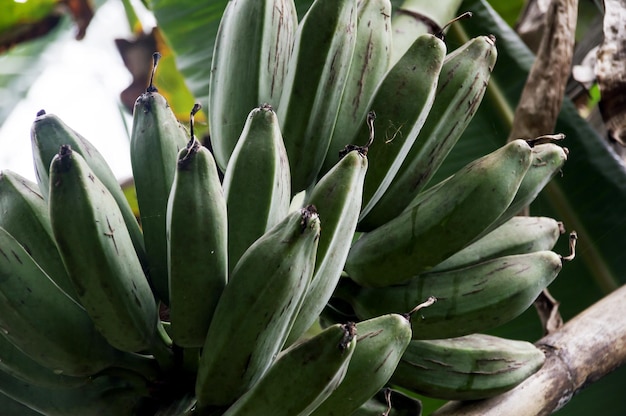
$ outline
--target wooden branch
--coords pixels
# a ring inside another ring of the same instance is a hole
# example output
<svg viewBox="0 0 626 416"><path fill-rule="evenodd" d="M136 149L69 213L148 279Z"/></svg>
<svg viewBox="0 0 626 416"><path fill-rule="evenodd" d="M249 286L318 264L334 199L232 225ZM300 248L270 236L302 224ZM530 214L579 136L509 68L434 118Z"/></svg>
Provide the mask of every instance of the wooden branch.
<svg viewBox="0 0 626 416"><path fill-rule="evenodd" d="M552 133L561 107L565 89L571 70L577 14L578 0L553 0L550 4L546 16L545 30L537 54L515 112L513 123L509 136L508 141L520 138L529 139L546 134Z"/></svg>
<svg viewBox="0 0 626 416"><path fill-rule="evenodd" d="M542 338L535 344L546 352L546 362L540 370L513 390L493 398L474 402L449 402L431 415L434 416L495 416L499 415L520 416L549 415L567 404L572 397L587 386L626 363L626 286L622 286L575 317L558 330Z"/></svg>

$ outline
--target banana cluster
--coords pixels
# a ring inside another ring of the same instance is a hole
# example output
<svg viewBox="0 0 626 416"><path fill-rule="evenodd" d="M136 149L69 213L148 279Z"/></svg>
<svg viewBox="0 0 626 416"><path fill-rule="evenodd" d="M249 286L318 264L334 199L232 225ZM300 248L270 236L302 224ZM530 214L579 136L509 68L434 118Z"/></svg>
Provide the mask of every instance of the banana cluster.
<svg viewBox="0 0 626 416"><path fill-rule="evenodd" d="M557 276L565 258L551 251L565 228L553 218L517 216L564 165L568 151L552 141L513 141L476 160L435 185L429 183L470 122L483 97L498 54L493 36L478 36L450 53L441 35L423 34L392 64L392 8L389 0L315 0L303 19L297 19L293 0L230 0L221 22L211 69L209 115L212 151L194 136L194 117L200 105L191 109L189 131L179 123L153 81L135 103L130 153L140 215L138 222L112 172L95 147L56 116L40 111L32 126L31 137L37 184L7 170L0 175L0 393L45 415L221 414L226 415L363 415L415 408L415 400L391 388L447 399L475 399L493 396L516 386L541 367L545 356L533 344L480 334L518 317ZM153 77L160 55L154 54Z"/></svg>

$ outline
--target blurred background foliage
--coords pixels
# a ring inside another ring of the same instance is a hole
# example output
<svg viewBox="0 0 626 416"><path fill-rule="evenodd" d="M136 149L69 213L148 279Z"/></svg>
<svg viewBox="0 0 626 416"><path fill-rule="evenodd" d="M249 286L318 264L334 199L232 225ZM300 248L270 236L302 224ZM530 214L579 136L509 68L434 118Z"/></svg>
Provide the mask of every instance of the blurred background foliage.
<svg viewBox="0 0 626 416"><path fill-rule="evenodd" d="M126 67L129 81L127 87L113 92L107 105L117 108L110 119L98 119L101 129L111 123L124 123L128 134L128 122L135 99L147 86L153 50L159 50L163 56L157 72L156 84L182 122L186 122L193 101L200 101L206 108L213 41L226 0L199 1L195 0L94 0L0 0L0 127L9 123L16 107L27 97L43 71L54 59L50 53L66 43L80 42L91 29L90 23L104 6L123 6L125 19L97 26L104 33L112 27L124 26L128 36L114 40L119 56L117 63ZM531 214L551 216L564 222L567 231L576 230L580 238L576 261L567 265L549 290L560 303L560 311L566 321L626 281L626 220L626 170L620 150L607 141L605 131L597 115L598 91L594 84L585 89L572 79L569 86L555 132L565 133L566 139L562 144L571 151L561 177L556 177L531 207ZM493 150L505 142L512 124L512 118L534 56L515 30L526 3L522 0L463 0L458 12L472 11L475 17L455 24L447 38L448 49L453 50L469 38L490 33L497 37L498 59L488 91L475 118L432 182L450 174L466 163ZM626 415L626 405L620 393L626 382L626 368L621 368L590 386L557 413L564 416L585 415L597 410L605 415ZM587 52L602 41L602 4L598 1L580 0L574 65L581 64ZM541 337L541 327L535 311L531 309L518 319L492 332L499 335L533 341ZM425 415L440 405L441 401L423 398ZM312 0L296 0L300 16L306 11ZM67 68L68 84L83 75ZM200 114L195 121L207 131L206 117ZM562 254L568 252L566 241L555 249ZM125 191L133 201L132 183ZM394 7L400 7L403 1L392 0ZM606 319L626 319L608 315ZM28 141L27 136L15 139Z"/></svg>

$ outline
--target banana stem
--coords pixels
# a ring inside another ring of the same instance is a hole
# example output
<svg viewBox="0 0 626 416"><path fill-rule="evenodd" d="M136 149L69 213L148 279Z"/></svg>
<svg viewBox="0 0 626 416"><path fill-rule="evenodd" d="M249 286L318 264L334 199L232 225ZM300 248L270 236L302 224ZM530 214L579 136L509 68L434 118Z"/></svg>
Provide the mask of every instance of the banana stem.
<svg viewBox="0 0 626 416"><path fill-rule="evenodd" d="M172 347L173 343L171 338L167 333L162 323L159 320L157 327L157 337L156 335L150 348L150 352L154 357L158 363L162 371L168 372L174 369L175 365L175 356Z"/></svg>

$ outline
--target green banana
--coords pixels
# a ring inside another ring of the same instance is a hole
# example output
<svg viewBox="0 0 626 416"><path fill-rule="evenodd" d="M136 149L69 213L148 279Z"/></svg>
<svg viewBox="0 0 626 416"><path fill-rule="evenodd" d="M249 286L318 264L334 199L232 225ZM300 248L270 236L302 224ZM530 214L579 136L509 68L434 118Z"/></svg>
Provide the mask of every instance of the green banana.
<svg viewBox="0 0 626 416"><path fill-rule="evenodd" d="M81 302L99 330L111 345L121 350L132 352L143 351L154 344L158 316L155 301L125 225L119 208L112 196L78 153L73 152L69 146L62 146L50 165L50 184L49 206L52 229L60 252Z"/></svg>
<svg viewBox="0 0 626 416"><path fill-rule="evenodd" d="M339 386L347 373L349 364L356 350L357 339L354 324L335 324L314 336L281 352L274 363L263 377L255 384L225 412L223 416L265 415L282 416L301 416L308 415Z"/></svg>
<svg viewBox="0 0 626 416"><path fill-rule="evenodd" d="M191 118L191 139L185 148L179 152L176 172L168 201L166 216L166 232L168 240L169 286L171 336L177 345L185 347L202 347L213 313L227 280L228 273L227 236L227 217L226 204L215 161L210 151L201 145L193 134L193 115L200 109L199 105L193 108Z"/></svg>
<svg viewBox="0 0 626 416"><path fill-rule="evenodd" d="M249 111L263 102L277 107L291 53L298 23L294 0L232 0L227 3L217 34L211 72L209 92L209 119L214 156L221 169L225 170L231 154L236 145Z"/></svg>
<svg viewBox="0 0 626 416"><path fill-rule="evenodd" d="M391 379L393 384L430 397L451 400L474 400L487 398L500 394L513 388L537 371L544 364L545 354L531 343L481 334L471 334L463 337L427 341L419 340L411 341Z"/></svg>
<svg viewBox="0 0 626 416"><path fill-rule="evenodd" d="M93 416L133 416L139 414L143 402L148 396L148 389L144 381L135 377L131 380L124 378L102 375L94 377L86 384L72 388L57 388L37 386L15 379L0 370L0 392L29 408L48 416L66 416L70 415Z"/></svg>
<svg viewBox="0 0 626 416"><path fill-rule="evenodd" d="M368 160L366 156L358 150L353 150L343 157L315 186L306 200L306 204L315 206L317 211L324 223L324 231L320 236L318 247L314 274L302 305L285 344L290 345L311 327L329 300L340 278L356 227L357 221L361 206L362 192L365 174L367 170Z"/></svg>
<svg viewBox="0 0 626 416"><path fill-rule="evenodd" d="M509 207L504 212L498 222L503 222L512 216L516 215L533 201L550 180L560 172L567 159L569 150L554 143L535 144L532 149L532 161L528 171L525 175L515 196Z"/></svg>
<svg viewBox="0 0 626 416"><path fill-rule="evenodd" d="M456 269L507 255L530 253L535 251L550 250L554 247L559 237L564 231L563 224L553 218L545 217L515 216L465 248L431 269L429 272L437 272Z"/></svg>
<svg viewBox="0 0 626 416"><path fill-rule="evenodd" d="M35 168L35 172L40 191L47 201L49 194L49 172L50 164L62 145L69 145L76 152L82 156L98 178L113 196L118 205L133 242L137 255L145 268L147 268L147 260L142 232L136 217L127 200L116 177L104 158L98 150L89 141L72 129L57 116L52 114L47 114L41 109L31 127L31 143Z"/></svg>
<svg viewBox="0 0 626 416"><path fill-rule="evenodd" d="M8 339L4 335L0 334L0 371L8 374L24 382L38 386L53 388L57 388L76 387L88 383L88 377L76 377L63 374L57 374L53 370L42 365L23 352Z"/></svg>
<svg viewBox="0 0 626 416"><path fill-rule="evenodd" d="M369 146L368 157L373 161L366 176L363 194L363 205L361 217L366 216L390 185L421 130L434 102L440 73L446 52L445 42L432 35L423 35L418 38L398 63L391 68L380 84L370 104L370 108L376 112L376 122L379 127L378 135ZM355 137L366 137L368 127L364 125Z"/></svg>
<svg viewBox="0 0 626 416"><path fill-rule="evenodd" d="M411 327L408 317L396 314L388 314L360 322L356 324L357 344L344 378L339 385L324 402L311 413L312 416L339 416L350 415L369 399L373 397L390 379L411 339Z"/></svg>
<svg viewBox="0 0 626 416"><path fill-rule="evenodd" d="M36 184L16 173L5 169L0 175L0 225L18 241L53 281L74 300L78 299L75 289L69 277L57 248L52 231L49 216L47 203L40 193Z"/></svg>
<svg viewBox="0 0 626 416"><path fill-rule="evenodd" d="M523 140L516 140L483 157L472 162L456 173L435 191L416 201L399 216L380 227L361 236L351 248L344 269L352 279L363 286L385 286L403 283L433 267L469 244L498 218L510 204L531 161L531 147Z"/></svg>
<svg viewBox="0 0 626 416"><path fill-rule="evenodd" d="M480 36L467 42L462 46L446 56L438 79L436 96L424 124L390 185L379 198L363 210L358 229L372 230L398 216L411 200L420 193L438 169L461 136L472 119L482 100L497 57L494 37Z"/></svg>
<svg viewBox="0 0 626 416"><path fill-rule="evenodd" d="M144 93L136 100L133 112L133 127L131 135L130 152L131 162L149 268L148 275L153 289L160 300L167 304L169 302L166 225L166 217L167 203L176 168L178 152L186 146L188 136L186 130L180 125L165 99L152 83L160 55L156 52L153 56L154 62L150 84Z"/></svg>
<svg viewBox="0 0 626 416"><path fill-rule="evenodd" d="M247 119L243 132L232 153L224 177L223 186L228 212L228 262L231 270L248 247L262 235L283 219L289 211L290 199L290 176L289 165L277 118L271 106L264 105L251 111Z"/></svg>
<svg viewBox="0 0 626 416"><path fill-rule="evenodd" d="M415 277L407 284L380 288L361 288L346 279L339 284L336 296L351 305L359 318L366 319L388 313L405 313L428 297L433 296L438 299L436 303L420 312L419 316L413 316L411 320L414 339L432 339L454 337L489 330L513 319L526 310L543 290L554 280L562 267L562 257L551 251L539 251L531 253L505 256L462 268L435 273L425 273Z"/></svg>
<svg viewBox="0 0 626 416"><path fill-rule="evenodd" d="M356 41L357 0L315 0L299 24L278 108L278 115L290 164L292 195L307 189L317 176L326 155L335 125L342 94L347 79Z"/></svg>
<svg viewBox="0 0 626 416"><path fill-rule="evenodd" d="M196 392L199 407L229 405L254 384L268 369L285 342L313 273L320 230L320 219L312 206L291 213L257 240L244 254L235 267L216 308L207 336L197 373Z"/></svg>
<svg viewBox="0 0 626 416"><path fill-rule="evenodd" d="M2 408L6 415L32 416L41 416L42 413L35 411L15 400L0 392L0 408Z"/></svg>
<svg viewBox="0 0 626 416"><path fill-rule="evenodd" d="M109 345L97 330L83 308L60 289L45 273L19 243L5 229L0 228L0 326L5 337L14 345L38 363L59 374L78 377L91 375L117 364L123 358L123 354ZM10 359L3 355L3 360Z"/></svg>
<svg viewBox="0 0 626 416"><path fill-rule="evenodd" d="M325 174L337 163L339 154L345 146L351 144L355 133L359 128L366 118L370 100L388 68L391 48L391 4L389 0L358 0L357 5L357 15L356 42L355 49L338 111L337 120L320 174Z"/></svg>

